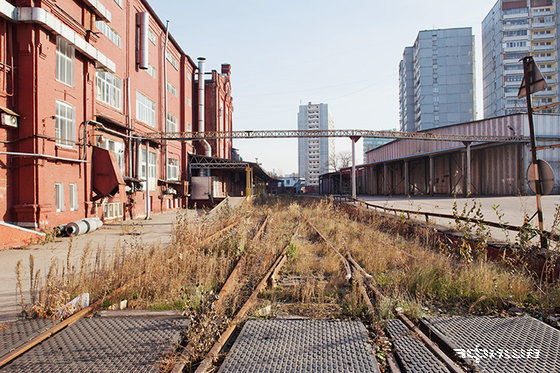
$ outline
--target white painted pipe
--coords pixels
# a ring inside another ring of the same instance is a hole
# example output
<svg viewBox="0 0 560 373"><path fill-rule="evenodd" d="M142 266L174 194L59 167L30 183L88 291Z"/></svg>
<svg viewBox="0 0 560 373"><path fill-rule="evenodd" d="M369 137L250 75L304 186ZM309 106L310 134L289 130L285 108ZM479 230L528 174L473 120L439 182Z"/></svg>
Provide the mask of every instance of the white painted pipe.
<svg viewBox="0 0 560 373"><path fill-rule="evenodd" d="M70 236L76 236L92 232L100 228L104 224L99 218L95 217L93 218L87 218L83 219L67 224L65 228L65 232Z"/></svg>

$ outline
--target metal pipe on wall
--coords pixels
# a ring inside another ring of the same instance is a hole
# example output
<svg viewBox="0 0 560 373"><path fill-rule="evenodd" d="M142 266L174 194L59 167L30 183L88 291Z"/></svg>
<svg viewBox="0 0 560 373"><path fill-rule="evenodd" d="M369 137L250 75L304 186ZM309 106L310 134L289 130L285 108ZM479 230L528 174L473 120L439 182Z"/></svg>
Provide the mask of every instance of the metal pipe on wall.
<svg viewBox="0 0 560 373"><path fill-rule="evenodd" d="M167 53L169 34L169 19L166 22L166 27L164 47L163 65L164 67L164 85L163 89L164 97L164 132L166 133L168 132L167 123L168 100L167 91ZM165 158L164 162L165 162L163 169L164 180L168 179L167 171L168 163L168 142L167 138L164 142L165 152Z"/></svg>
<svg viewBox="0 0 560 373"><path fill-rule="evenodd" d="M198 119L199 123L198 130L203 133L205 132L205 122L204 118L205 116L205 86L204 71L205 57L199 57L198 60ZM202 139L201 143L204 149L205 156L212 156L211 146L206 139Z"/></svg>

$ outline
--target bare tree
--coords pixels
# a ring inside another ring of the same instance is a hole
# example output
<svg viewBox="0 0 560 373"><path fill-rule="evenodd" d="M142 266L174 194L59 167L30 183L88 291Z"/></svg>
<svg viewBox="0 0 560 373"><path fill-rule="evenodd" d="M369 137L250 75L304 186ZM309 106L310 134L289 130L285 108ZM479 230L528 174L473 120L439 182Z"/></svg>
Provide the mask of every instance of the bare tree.
<svg viewBox="0 0 560 373"><path fill-rule="evenodd" d="M351 164L352 159L351 156L351 152L345 151L346 152L331 153L329 156L329 168L335 170L333 171L337 171L343 168L349 167Z"/></svg>

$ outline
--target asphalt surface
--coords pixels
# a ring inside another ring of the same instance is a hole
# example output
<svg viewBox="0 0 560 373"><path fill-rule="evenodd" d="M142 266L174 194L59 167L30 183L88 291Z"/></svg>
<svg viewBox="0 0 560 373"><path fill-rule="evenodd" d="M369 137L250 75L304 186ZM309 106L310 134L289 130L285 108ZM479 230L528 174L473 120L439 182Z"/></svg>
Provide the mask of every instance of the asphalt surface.
<svg viewBox="0 0 560 373"><path fill-rule="evenodd" d="M384 196L370 196L362 195L357 198L373 204L385 207L420 212L434 212L453 215L453 206L456 201L459 215L465 206L467 211L475 204L479 206L484 220L518 226L523 224L525 216L531 217L536 211L536 196L521 196L461 198L439 197L414 197L408 198L401 196L390 197ZM548 231L554 228L559 229L560 227L553 227L557 208L560 204L560 195L542 196L544 224L544 229ZM491 235L493 240L503 242L515 242L516 232L510 232L506 235L500 228L490 228ZM455 228L455 223L450 219L430 218L430 222L451 229ZM424 215L411 214L411 218L426 222ZM493 207L494 205L499 212L504 213L501 221ZM537 216L532 219L533 226L537 227Z"/></svg>

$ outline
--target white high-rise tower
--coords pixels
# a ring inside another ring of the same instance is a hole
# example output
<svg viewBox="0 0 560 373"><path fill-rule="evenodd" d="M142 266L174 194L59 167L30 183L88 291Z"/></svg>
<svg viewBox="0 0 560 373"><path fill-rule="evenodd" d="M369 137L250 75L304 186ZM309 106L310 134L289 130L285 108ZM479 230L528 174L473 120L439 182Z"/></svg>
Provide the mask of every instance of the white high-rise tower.
<svg viewBox="0 0 560 373"><path fill-rule="evenodd" d="M334 152L334 139L325 137L320 138L299 138L298 143L298 167L299 177L304 178L307 186L316 187L319 185L319 175L325 173L329 172L329 155ZM321 103L317 104L310 103L307 105L300 105L298 116L298 130L329 130L334 129L334 119L328 108L328 104Z"/></svg>

